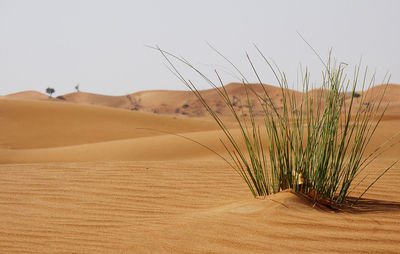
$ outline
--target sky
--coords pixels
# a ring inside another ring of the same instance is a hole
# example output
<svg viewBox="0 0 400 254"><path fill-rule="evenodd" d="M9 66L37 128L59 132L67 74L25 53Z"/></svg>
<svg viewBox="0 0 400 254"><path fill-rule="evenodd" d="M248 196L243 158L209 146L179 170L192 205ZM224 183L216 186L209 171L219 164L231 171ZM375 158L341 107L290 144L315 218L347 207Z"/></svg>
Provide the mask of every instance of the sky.
<svg viewBox="0 0 400 254"><path fill-rule="evenodd" d="M122 95L144 90L164 89L171 90L186 90L185 86L166 68L165 61L159 52L149 47L157 45L163 49L186 58L198 68L214 78L213 70L220 72L224 83L239 81L232 67L211 48L210 44L236 65L251 82L256 81L246 58L247 51L265 83L276 85L276 80L255 49L254 44L282 70L287 73L289 83L295 85L299 71L300 65L310 70L313 83L318 86L323 66L316 55L299 34L326 60L330 49L338 61L348 63L350 72L361 59L371 72L376 72L377 83L381 82L387 72L391 73L391 82L400 84L400 20L399 15L400 1L394 0L335 0L274 1L264 0L196 0L143 0L0 0L0 95L29 90L44 92L47 87L55 88L57 96L72 92L78 83L81 91L112 95ZM183 66L179 66L186 78L193 80L200 89L210 88L195 75Z"/></svg>

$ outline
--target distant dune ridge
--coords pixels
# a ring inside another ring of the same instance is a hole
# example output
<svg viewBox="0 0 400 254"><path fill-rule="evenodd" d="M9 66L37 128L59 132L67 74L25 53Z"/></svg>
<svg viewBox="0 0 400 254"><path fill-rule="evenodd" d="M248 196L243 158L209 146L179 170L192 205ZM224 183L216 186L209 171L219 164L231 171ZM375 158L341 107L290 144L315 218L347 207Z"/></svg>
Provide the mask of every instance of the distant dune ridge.
<svg viewBox="0 0 400 254"><path fill-rule="evenodd" d="M359 208L345 212L322 211L308 201L288 191L255 200L243 181L234 170L212 152L192 141L202 143L220 154L226 155L219 139L224 137L216 124L208 118L202 106L189 91L144 91L125 96L107 96L81 92L68 94L51 99L46 95L33 90L0 97L0 253L79 253L300 253L399 253L400 231L400 164L396 165L371 188ZM391 100L390 106L366 152L368 154L400 129L400 85L389 85L384 102ZM367 179L354 190L352 195L357 196L391 163L400 157L400 145L389 148L359 176ZM229 113L213 89L201 91L212 106L224 117ZM241 84L231 84L226 87L238 109L243 108L244 92ZM282 96L280 88L265 85L274 102L278 105ZM227 118L227 124L235 137L240 134L235 124ZM400 143L399 136L392 143ZM262 87L252 84L255 90ZM294 92L296 96L301 96L301 92ZM313 95L324 91L315 90Z"/></svg>
<svg viewBox="0 0 400 254"><path fill-rule="evenodd" d="M21 91L23 92L19 92L11 94L4 96L1 97L9 99L26 100L47 100L49 97L46 95L37 91Z"/></svg>
<svg viewBox="0 0 400 254"><path fill-rule="evenodd" d="M137 111L164 114L182 115L196 117L206 116L208 114L196 97L191 91L149 90L151 91L143 91L130 94L123 96L114 96L102 95L84 92L74 92L51 99L46 95L38 92L32 91L21 92L4 96L2 98L22 100L49 100L92 105L119 108ZM239 111L246 106L245 91L242 84L238 83L230 83L225 86L226 90L235 106ZM222 115L230 114L225 104L214 89L200 91L208 102L216 111ZM397 112L400 108L400 85L389 84L383 102L391 102L388 112ZM270 85L263 85L265 89L277 107L282 107L282 92L280 88ZM250 91L250 98L253 105L256 105L255 110L256 115L263 115L262 108L257 106L257 98ZM260 94L264 92L262 87L258 84L249 84L248 87ZM373 94L383 86L376 86L365 92ZM310 91L310 94L317 94L324 91L317 89ZM299 99L302 93L293 91Z"/></svg>

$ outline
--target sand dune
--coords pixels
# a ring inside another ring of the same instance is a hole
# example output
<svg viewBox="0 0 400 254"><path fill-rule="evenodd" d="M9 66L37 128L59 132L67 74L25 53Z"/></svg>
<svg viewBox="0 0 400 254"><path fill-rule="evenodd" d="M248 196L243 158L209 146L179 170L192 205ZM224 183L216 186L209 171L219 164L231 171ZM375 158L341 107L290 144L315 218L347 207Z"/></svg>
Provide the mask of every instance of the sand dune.
<svg viewBox="0 0 400 254"><path fill-rule="evenodd" d="M22 91L24 92L20 92L3 96L2 97L7 99L24 100L46 100L50 98L46 95L42 93L35 91Z"/></svg>
<svg viewBox="0 0 400 254"><path fill-rule="evenodd" d="M207 116L208 114L201 104L191 91L164 91L145 91L132 94L131 97L135 99L138 103L138 108L148 109L150 108L159 113L169 114L173 113L199 117L200 116ZM202 95L210 106L222 115L227 115L229 111L215 89L201 90ZM246 104L245 91L242 84L236 83L231 83L225 86L226 91L230 96L236 107L242 107ZM282 96L281 88L269 85L264 85L264 89L273 97L276 103L280 103L279 100ZM252 89L258 93L262 93L263 89L260 85L250 84L248 89ZM251 94L250 96L253 104L255 104L257 98ZM261 108L256 108L260 111L261 111Z"/></svg>
<svg viewBox="0 0 400 254"><path fill-rule="evenodd" d="M151 113L164 114L182 115L195 117L208 116L208 114L196 97L189 91L180 91L153 90L134 93L123 96L111 96L82 92L76 92L59 96L52 100L83 104L111 107ZM246 107L245 91L242 84L238 83L230 83L225 86L226 90L230 96L235 106L239 112ZM229 115L229 111L219 96L215 89L211 89L201 91L202 94L213 109L222 115ZM400 85L389 84L383 102L390 102L387 112L400 113L400 101L397 99L400 94ZM47 96L38 92L29 91L5 96L4 98L28 100L49 100ZM264 89L269 95L274 103L278 108L282 107L282 92L280 88L270 85L264 85ZM256 96L250 93L251 104L255 105L255 114L262 115L262 109L258 104ZM248 87L258 93L264 93L263 88L257 84L249 84ZM383 85L372 88L364 92L372 95L377 94ZM320 89L313 89L310 93L316 96L322 92ZM301 92L295 92L296 95L300 100ZM372 96L369 96L365 103L369 102Z"/></svg>
<svg viewBox="0 0 400 254"><path fill-rule="evenodd" d="M0 163L21 163L66 162L105 161L143 161L148 160L152 161L163 160L188 160L204 158L212 158L218 160L218 156L204 147L192 141L193 140L202 144L227 157L226 152L219 140L221 139L226 141L224 135L219 130L184 133L183 136L192 140L189 140L179 136L145 130L141 135L149 135L154 134L154 136L141 137L85 144L31 149L0 149ZM377 131L368 148L365 152L368 155L385 141L394 135L399 130L398 126L393 124L399 122L398 118L397 120L386 121L381 124L381 128ZM379 156L382 158L395 158L400 156L400 144L393 148L388 149ZM245 144L240 139L240 130L232 130L233 136L237 138L238 144L244 148ZM400 136L397 136L390 144L400 143Z"/></svg>
<svg viewBox="0 0 400 254"><path fill-rule="evenodd" d="M220 138L224 139L224 135L220 131L214 122L207 119L183 118L159 115L101 107L61 103L9 100L0 100L0 132L8 134L0 137L0 163L66 162L93 161L138 160L164 160L189 159L213 156L213 153L192 141L169 133L183 134L183 136L201 143L220 153L225 153L224 147L220 144ZM400 116L388 114L384 119L374 138L371 142L369 152L396 133L399 129L396 123L400 122ZM393 156L400 153L395 149L391 149L382 156ZM240 140L240 134L239 130L233 130L233 134ZM235 128L233 122L231 126Z"/></svg>
<svg viewBox="0 0 400 254"><path fill-rule="evenodd" d="M47 96L41 101L34 93L0 99L0 192L0 253L271 253L399 253L400 231L400 164L396 165L373 186L358 207L340 212L321 210L305 199L287 191L261 199L254 199L242 179L217 156L203 147L189 140L162 131L177 133L208 146L223 155L224 150L219 141L223 136L213 121L203 118L156 114L126 110L133 104L126 103L125 97L103 97L82 93L67 94L64 99L48 100ZM185 92L150 91L138 93L136 98L146 110L160 107L158 113L174 112L178 107L191 116L202 114L195 109L201 107ZM400 114L397 96L398 86L393 86L389 96L394 105L383 120L366 153L370 152L400 129ZM358 177L367 179L353 191L354 197L358 195L389 165L400 157L400 145L389 148ZM214 90L205 90L211 103L216 106L219 102ZM234 94L241 95L240 85L232 85L227 87ZM234 136L238 136L239 132L233 122L227 121ZM279 90L268 86L275 99L279 102ZM391 142L400 142L400 135Z"/></svg>
<svg viewBox="0 0 400 254"><path fill-rule="evenodd" d="M215 156L212 152L190 140L169 133L181 134L185 137L203 144L224 155L225 151L219 140L225 138L214 122L208 119L184 118L167 116L102 107L62 103L10 100L0 100L0 132L8 134L0 136L0 163L64 162L93 161L144 160L165 160L188 159ZM387 114L371 143L368 153L399 131L397 123L400 122L400 115L392 114ZM399 149L389 149L383 156L394 156L400 154ZM240 134L239 130L233 130L233 134L240 140ZM232 129L236 126L231 123ZM398 136L394 141L400 140Z"/></svg>
<svg viewBox="0 0 400 254"><path fill-rule="evenodd" d="M50 148L30 149L0 149L0 163L26 163L49 162L64 162L99 161L131 161L154 160L174 160L178 159L187 160L213 156L214 154L205 148L193 142L174 135L162 135L160 136L128 139L79 145ZM221 135L219 131L187 133L184 136L195 140L204 144L221 153L224 153L223 147L219 143L219 138Z"/></svg>
<svg viewBox="0 0 400 254"><path fill-rule="evenodd" d="M0 132L8 135L0 136L0 143L3 148L18 149L53 147L75 145L133 138L159 135L163 134L155 130L167 131L176 133L183 132L200 131L215 129L216 127L214 123L205 119L200 120L150 114L102 107L97 107L62 103L12 100L3 100L0 100ZM155 129L154 131L142 129L140 128L146 128Z"/></svg>
<svg viewBox="0 0 400 254"><path fill-rule="evenodd" d="M104 106L120 108L152 113L181 115L201 117L202 116L207 116L207 113L194 94L190 91L177 91L155 90L144 91L131 94L124 96L108 96L82 92L71 93L66 95L58 96L56 100L60 100L68 102ZM215 89L211 89L200 91L207 100L210 105L221 114L227 114L228 110ZM226 84L226 91L231 95L232 99L238 106L247 102L242 100L246 94L242 84L236 83ZM282 94L280 88L268 85L263 86L271 95L278 104L280 104L279 99ZM252 84L248 87L260 93L264 90L258 85ZM253 103L256 101L256 96L250 95Z"/></svg>
<svg viewBox="0 0 400 254"><path fill-rule="evenodd" d="M129 95L127 96L110 96L90 93L82 92L75 92L68 94L56 97L57 101L58 100L75 103L94 105L112 107L116 108L131 109L132 105L132 104L129 99Z"/></svg>

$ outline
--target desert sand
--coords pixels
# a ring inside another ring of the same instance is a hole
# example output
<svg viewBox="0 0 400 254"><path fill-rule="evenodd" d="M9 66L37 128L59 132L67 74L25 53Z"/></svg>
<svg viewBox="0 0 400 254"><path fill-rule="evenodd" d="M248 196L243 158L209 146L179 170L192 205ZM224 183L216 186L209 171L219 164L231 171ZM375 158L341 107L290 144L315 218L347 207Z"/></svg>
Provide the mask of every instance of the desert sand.
<svg viewBox="0 0 400 254"><path fill-rule="evenodd" d="M177 135L181 135L206 145L220 153L225 154L219 140L223 136L214 122L206 117L200 105L188 91L146 91L124 96L106 96L81 92L64 95L54 99L37 92L31 91L0 97L0 205L0 253L274 253L400 253L400 164L396 165L372 187L358 207L338 212L319 208L303 198L288 191L255 200L238 174L216 155L203 147ZM391 103L367 153L400 130L400 85L391 85L387 98ZM394 161L400 158L400 145L392 147L366 168L363 175L368 179L354 190L353 196L358 196L377 175ZM213 90L202 91L214 106L219 107L222 115L227 114ZM244 94L239 84L228 85L229 93L239 100ZM282 96L278 88L267 86L277 104ZM236 126L228 119L229 127L237 134ZM399 136L392 143L400 142Z"/></svg>

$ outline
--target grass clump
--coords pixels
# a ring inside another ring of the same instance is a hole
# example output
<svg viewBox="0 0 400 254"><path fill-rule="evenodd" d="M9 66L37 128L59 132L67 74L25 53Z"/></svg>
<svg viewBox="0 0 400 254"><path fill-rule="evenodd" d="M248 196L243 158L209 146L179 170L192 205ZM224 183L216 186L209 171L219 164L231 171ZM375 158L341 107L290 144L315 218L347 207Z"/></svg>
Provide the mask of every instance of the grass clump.
<svg viewBox="0 0 400 254"><path fill-rule="evenodd" d="M360 65L356 66L351 79L346 72L347 64L337 63L330 55L324 65L322 80L319 90L313 90L310 81L310 74L306 69L301 76L302 93L290 90L285 73L274 67L256 46L260 55L275 76L280 88L282 99L280 104L273 100L263 83L250 57L246 54L249 63L257 79L262 92L257 92L235 65L218 52L226 60L233 66L242 78L242 83L246 96L246 118L236 107L223 82L219 73L215 71L218 82L214 82L200 71L187 60L157 48L166 60L171 71L193 92L224 133L227 141L221 141L227 152L229 158L223 158L244 180L255 197L268 195L288 189L304 194L332 208L339 206L348 199L352 189L366 179L364 178L355 183L356 178L380 153L383 147L379 147L367 155L366 150L386 110L387 104L383 105L382 100L386 89L384 85L375 95L367 92L356 93L356 88L361 82L363 92L374 84L375 76L367 81L367 68L361 74ZM239 127L240 137L235 136L218 114L207 102L194 83L183 76L176 66L176 61L181 62L194 71L213 87L228 108ZM255 99L262 111L262 125L256 115L256 107L251 97ZM395 164L392 164L368 186L358 199L385 173ZM239 144L244 143L244 148Z"/></svg>

